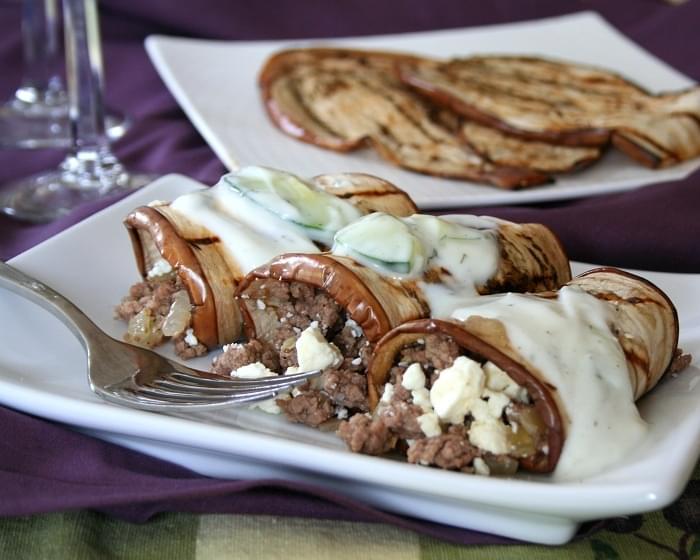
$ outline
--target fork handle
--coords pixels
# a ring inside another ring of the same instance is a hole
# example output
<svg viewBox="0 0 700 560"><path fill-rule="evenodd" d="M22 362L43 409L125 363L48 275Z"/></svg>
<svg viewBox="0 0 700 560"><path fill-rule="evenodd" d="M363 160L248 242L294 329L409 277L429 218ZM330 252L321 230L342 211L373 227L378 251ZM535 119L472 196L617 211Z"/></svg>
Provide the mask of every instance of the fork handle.
<svg viewBox="0 0 700 560"><path fill-rule="evenodd" d="M42 282L1 261L0 262L0 286L5 288L37 304L58 318L77 336L87 350L90 340L97 336L99 331L95 324L74 304L69 300Z"/></svg>

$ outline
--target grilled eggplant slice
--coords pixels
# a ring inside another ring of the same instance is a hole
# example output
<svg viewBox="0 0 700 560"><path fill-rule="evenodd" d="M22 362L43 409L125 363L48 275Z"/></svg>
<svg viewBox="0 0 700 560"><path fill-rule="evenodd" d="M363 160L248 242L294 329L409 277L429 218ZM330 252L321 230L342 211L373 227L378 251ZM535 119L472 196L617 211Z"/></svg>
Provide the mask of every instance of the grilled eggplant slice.
<svg viewBox="0 0 700 560"><path fill-rule="evenodd" d="M597 161L602 156L602 149L597 147L557 145L533 140L526 140L505 133L495 128L484 126L473 121L464 120L459 131L463 138L474 150L498 164L516 167L528 167L546 173L567 173L582 170Z"/></svg>
<svg viewBox="0 0 700 560"><path fill-rule="evenodd" d="M700 88L693 88L683 92L653 95L617 74L592 67L534 57L502 56L476 56L443 62L413 59L400 62L400 76L403 81L435 102L479 123L522 138L572 146L603 146L611 140L620 149L638 161L651 167L665 167L700 155Z"/></svg>
<svg viewBox="0 0 700 560"><path fill-rule="evenodd" d="M376 412L372 420L355 420L341 428L341 434L354 451L379 452L394 448L402 426L386 427L385 416L415 404L404 389L404 402L387 393L387 382L393 382L388 393L405 386L413 362L423 360L431 401L441 422L433 432L414 434L408 459L445 468L480 469L476 457L493 467L516 461L523 469L571 478L586 476L599 471L637 446L646 429L633 403L653 388L669 369L678 353L678 318L673 304L661 290L639 277L612 268L594 269L570 281L561 291L529 295L512 294L492 296L456 312L449 320L425 319L406 323L389 332L377 343L368 370L370 408ZM466 413L456 419L439 410L442 398L436 385L445 372L454 380L458 359L473 369L450 388L457 395L471 383L479 386ZM428 452L445 445L455 450L459 440L465 461L456 466L444 464L444 455ZM452 351L447 363L436 367L425 347L440 342ZM368 434L383 434L386 444L366 443ZM570 329L557 329L557 319L564 316ZM471 433L475 428L482 428L482 434Z"/></svg>

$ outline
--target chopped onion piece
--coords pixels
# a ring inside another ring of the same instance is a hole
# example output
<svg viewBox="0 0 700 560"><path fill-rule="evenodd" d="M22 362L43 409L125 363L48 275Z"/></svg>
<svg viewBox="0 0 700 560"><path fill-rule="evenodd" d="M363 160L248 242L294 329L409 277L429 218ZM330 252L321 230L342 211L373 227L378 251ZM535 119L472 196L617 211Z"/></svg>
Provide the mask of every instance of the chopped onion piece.
<svg viewBox="0 0 700 560"><path fill-rule="evenodd" d="M155 322L151 309L145 308L131 318L128 324L126 338L129 341L142 346L153 347L159 344L162 340L162 333L155 328Z"/></svg>
<svg viewBox="0 0 700 560"><path fill-rule="evenodd" d="M191 319L191 306L188 294L185 290L180 290L173 295L172 303L169 311L163 322L162 329L163 336L171 337L183 332L189 327Z"/></svg>

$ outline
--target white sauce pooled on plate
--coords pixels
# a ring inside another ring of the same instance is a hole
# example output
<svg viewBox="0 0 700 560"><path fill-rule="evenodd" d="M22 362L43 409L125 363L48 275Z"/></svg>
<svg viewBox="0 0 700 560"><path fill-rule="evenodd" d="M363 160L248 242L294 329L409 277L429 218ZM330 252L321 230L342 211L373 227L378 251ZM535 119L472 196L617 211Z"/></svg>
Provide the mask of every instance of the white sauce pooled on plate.
<svg viewBox="0 0 700 560"><path fill-rule="evenodd" d="M547 381L555 387L569 421L565 426L566 436L562 453L553 476L557 479L579 479L599 472L622 459L638 446L648 429L637 410L624 354L609 327L610 311L603 302L575 287L563 287L555 301L527 295L509 293L505 295L481 297L471 305L453 312L452 317L463 321L473 315L500 320L515 350L542 373Z"/></svg>

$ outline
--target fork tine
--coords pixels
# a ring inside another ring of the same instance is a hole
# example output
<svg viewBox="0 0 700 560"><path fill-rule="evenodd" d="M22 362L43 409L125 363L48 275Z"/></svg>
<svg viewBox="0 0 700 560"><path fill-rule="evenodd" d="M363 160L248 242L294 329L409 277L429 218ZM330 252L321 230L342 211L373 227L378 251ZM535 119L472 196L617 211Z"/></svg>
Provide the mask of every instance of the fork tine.
<svg viewBox="0 0 700 560"><path fill-rule="evenodd" d="M192 383L184 383L167 379L156 379L147 386L164 390L170 390L181 393L198 393L216 395L229 395L233 393L254 391L257 390L273 390L280 391L295 386L305 381L288 381L284 383L269 384L263 383L249 383L237 385L221 387L215 387L204 385L199 385Z"/></svg>
<svg viewBox="0 0 700 560"><path fill-rule="evenodd" d="M173 371L159 379L168 379L184 383L188 383L198 387L202 386L238 388L244 386L249 386L257 383L264 382L265 386L284 385L292 382L305 380L320 374L321 370L313 370L309 371L292 374L286 374L272 377L253 379L238 378L232 377L230 378L209 376L205 377L180 371Z"/></svg>
<svg viewBox="0 0 700 560"><path fill-rule="evenodd" d="M249 401L236 397L224 400L214 401L184 400L175 402L171 400L164 400L126 392L122 393L103 392L99 393L107 400L122 405L127 404L142 409L156 411L169 411L180 410L184 411L213 409L224 408L248 403L261 399L256 398Z"/></svg>
<svg viewBox="0 0 700 560"><path fill-rule="evenodd" d="M198 403L202 404L227 402L230 404L252 402L269 399L291 388L304 382L310 377L319 374L318 369L310 372L304 372L300 375L255 379L241 379L233 381L225 386L210 386L193 383L185 383L168 379L172 374L162 378L157 378L146 384L140 384L135 377L128 378L105 388L107 392L118 398L141 402L145 399L150 403L157 402L163 407L169 403L175 406L180 406L184 404Z"/></svg>
<svg viewBox="0 0 700 560"><path fill-rule="evenodd" d="M265 398L271 398L288 389L290 387L274 388L257 387L249 389L232 391L228 390L215 390L199 391L196 392L188 388L164 388L160 386L142 386L135 390L127 388L125 390L133 392L137 394L143 394L157 397L179 399L190 399L215 401L247 396Z"/></svg>
<svg viewBox="0 0 700 560"><path fill-rule="evenodd" d="M208 402L215 402L243 399L247 398L261 400L272 398L280 392L276 390L267 390L261 389L257 390L224 394L217 394L203 393L197 394L190 392L172 391L148 387L139 387L139 389L134 391L125 388L125 392L140 396L145 396L154 399L166 400L174 402L185 401Z"/></svg>

